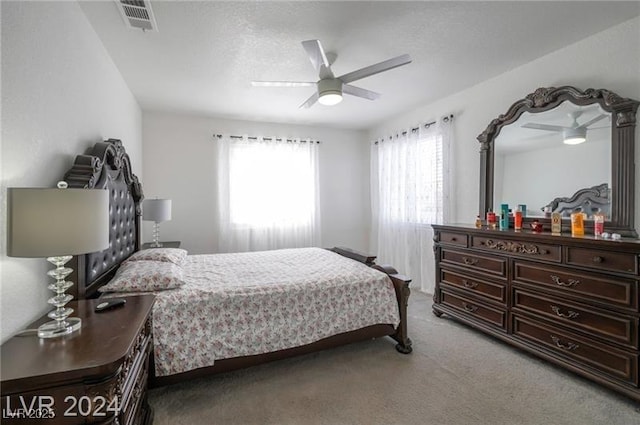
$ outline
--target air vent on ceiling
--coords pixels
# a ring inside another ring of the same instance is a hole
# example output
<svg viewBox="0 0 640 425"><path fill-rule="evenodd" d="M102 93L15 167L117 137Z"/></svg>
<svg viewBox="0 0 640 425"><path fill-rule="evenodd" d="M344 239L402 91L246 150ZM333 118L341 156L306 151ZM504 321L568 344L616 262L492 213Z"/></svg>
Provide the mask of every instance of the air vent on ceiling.
<svg viewBox="0 0 640 425"><path fill-rule="evenodd" d="M119 10L126 24L129 28L140 29L144 31L157 31L157 24L151 8L151 2L148 0L115 0Z"/></svg>

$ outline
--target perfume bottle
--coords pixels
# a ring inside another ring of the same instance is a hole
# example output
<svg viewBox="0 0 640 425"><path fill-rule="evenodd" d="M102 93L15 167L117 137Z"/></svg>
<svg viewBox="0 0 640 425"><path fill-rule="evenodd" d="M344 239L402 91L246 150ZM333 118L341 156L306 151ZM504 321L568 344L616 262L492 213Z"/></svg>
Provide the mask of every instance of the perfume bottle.
<svg viewBox="0 0 640 425"><path fill-rule="evenodd" d="M521 212L523 217L526 217L527 215L527 208L526 204L518 204L518 208Z"/></svg>
<svg viewBox="0 0 640 425"><path fill-rule="evenodd" d="M496 215L493 211L489 210L487 213L487 223L488 227L492 229L496 229L497 222L496 221Z"/></svg>
<svg viewBox="0 0 640 425"><path fill-rule="evenodd" d="M557 212L552 212L551 215L551 228L552 234L557 235L561 234L562 226L561 214Z"/></svg>
<svg viewBox="0 0 640 425"><path fill-rule="evenodd" d="M571 232L572 236L584 236L584 226L585 214L582 212L575 212L571 214Z"/></svg>
<svg viewBox="0 0 640 425"><path fill-rule="evenodd" d="M596 213L595 215L594 213L594 236L599 237L603 234L604 230L604 224L605 218L604 214L600 213Z"/></svg>
<svg viewBox="0 0 640 425"><path fill-rule="evenodd" d="M500 219L499 226L500 230L503 230L508 229L509 225L509 211L508 204L501 204L500 215Z"/></svg>
<svg viewBox="0 0 640 425"><path fill-rule="evenodd" d="M522 229L522 225L523 219L522 210L521 212L519 208L515 211L514 216L514 230L519 231Z"/></svg>
<svg viewBox="0 0 640 425"><path fill-rule="evenodd" d="M480 217L480 215L479 214L476 218L475 223L475 227L478 228L482 228L482 221Z"/></svg>
<svg viewBox="0 0 640 425"><path fill-rule="evenodd" d="M543 224L538 221L539 220L534 220L530 225L533 232L538 233L542 232L543 230Z"/></svg>

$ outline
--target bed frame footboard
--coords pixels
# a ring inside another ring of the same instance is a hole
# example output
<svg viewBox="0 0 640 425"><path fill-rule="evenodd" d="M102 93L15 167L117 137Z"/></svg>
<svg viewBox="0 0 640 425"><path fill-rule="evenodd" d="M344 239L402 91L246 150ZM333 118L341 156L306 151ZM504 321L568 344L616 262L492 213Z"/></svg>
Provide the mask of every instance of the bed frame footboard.
<svg viewBox="0 0 640 425"><path fill-rule="evenodd" d="M393 283L398 303L400 318L400 323L397 328L395 334L390 336L398 342L396 346L397 351L404 354L408 354L412 352L412 343L410 338L408 338L407 323L407 310L410 291L409 285L412 279L398 273L396 269L389 265L373 265L372 267L387 274L391 279Z"/></svg>
<svg viewBox="0 0 640 425"><path fill-rule="evenodd" d="M387 274L393 282L399 309L400 323L397 328L395 334L389 336L397 341L396 350L401 353L408 354L412 352L412 343L408 335L407 323L408 319L407 314L408 301L410 294L410 290L409 286L411 279L398 273L396 269L390 265L379 265L375 264L375 256L364 254L348 248L342 247L335 247L330 250L346 257L359 261Z"/></svg>

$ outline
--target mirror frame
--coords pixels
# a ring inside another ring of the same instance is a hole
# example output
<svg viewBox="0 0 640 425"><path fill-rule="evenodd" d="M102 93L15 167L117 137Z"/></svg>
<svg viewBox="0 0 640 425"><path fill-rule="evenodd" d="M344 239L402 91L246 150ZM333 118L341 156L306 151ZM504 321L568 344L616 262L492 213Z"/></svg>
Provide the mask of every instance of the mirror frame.
<svg viewBox="0 0 640 425"><path fill-rule="evenodd" d="M634 158L636 115L639 102L628 98L623 98L608 90L591 88L582 91L572 86L539 88L513 104L506 113L491 121L486 130L476 138L480 143L480 192L479 215L484 220L488 208L493 208L494 184L494 142L503 127L513 123L525 112L537 113L553 109L565 100L580 106L597 103L607 112L612 113L611 138L611 203L610 220L605 222L605 231L618 233L624 236L638 237L634 226L635 186L635 171ZM523 222L528 223L536 219L542 223L545 230L550 230L550 218L526 217ZM570 219L563 218L563 232L570 231ZM590 233L594 232L591 218L584 230Z"/></svg>

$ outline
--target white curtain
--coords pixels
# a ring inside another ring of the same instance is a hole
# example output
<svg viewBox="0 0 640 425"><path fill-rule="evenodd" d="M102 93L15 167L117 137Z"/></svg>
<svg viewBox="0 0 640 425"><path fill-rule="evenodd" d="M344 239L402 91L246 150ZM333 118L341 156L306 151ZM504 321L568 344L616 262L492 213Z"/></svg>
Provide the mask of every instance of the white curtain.
<svg viewBox="0 0 640 425"><path fill-rule="evenodd" d="M308 140L292 140L257 138L223 136L216 140L218 163L218 215L219 219L218 236L218 252L239 252L314 246L319 246L320 224L318 178L318 143Z"/></svg>
<svg viewBox="0 0 640 425"><path fill-rule="evenodd" d="M430 225L434 223L443 223L448 221L450 206L450 150L452 134L452 117L447 117L429 126L421 125L416 129L408 130L391 137L379 140L372 144L371 162L373 216L377 223L377 244L378 262L390 264L413 280L412 286L433 294L435 282L435 265L432 248L433 231Z"/></svg>

